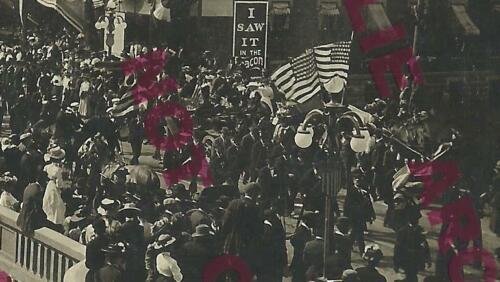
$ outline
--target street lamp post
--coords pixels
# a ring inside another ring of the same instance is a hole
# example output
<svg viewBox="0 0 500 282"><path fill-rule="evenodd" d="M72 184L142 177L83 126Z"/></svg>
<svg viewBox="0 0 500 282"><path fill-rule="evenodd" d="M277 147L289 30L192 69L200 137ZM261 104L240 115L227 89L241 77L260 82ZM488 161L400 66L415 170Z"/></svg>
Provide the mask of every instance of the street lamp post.
<svg viewBox="0 0 500 282"><path fill-rule="evenodd" d="M299 127L295 140L298 146L305 149L311 145L314 133L311 126L309 128L309 122L312 117L319 116L326 120L327 124L327 132L326 145L327 159L321 170L322 189L325 196L324 209L324 223L323 238L324 242L323 249L323 277L326 277L326 264L330 249L330 230L334 225L331 218L332 201L335 201L337 194L341 187L341 164L340 143L341 123L344 121L349 121L354 129L353 138L368 141L361 131L362 121L360 117L345 106L334 102L325 104L324 110L314 110L308 113L304 121Z"/></svg>

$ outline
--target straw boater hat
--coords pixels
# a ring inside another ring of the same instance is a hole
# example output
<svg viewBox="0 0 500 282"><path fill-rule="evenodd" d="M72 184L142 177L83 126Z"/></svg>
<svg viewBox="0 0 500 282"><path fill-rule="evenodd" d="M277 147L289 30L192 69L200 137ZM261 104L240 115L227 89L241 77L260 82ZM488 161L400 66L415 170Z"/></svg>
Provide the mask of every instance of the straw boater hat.
<svg viewBox="0 0 500 282"><path fill-rule="evenodd" d="M162 248L167 247L173 244L176 240L176 238L168 234L163 234L158 237L158 238L153 244L153 248L157 250Z"/></svg>
<svg viewBox="0 0 500 282"><path fill-rule="evenodd" d="M110 244L101 250L105 253L108 254L125 254L126 252L126 244L122 242L117 242L119 243L114 243Z"/></svg>
<svg viewBox="0 0 500 282"><path fill-rule="evenodd" d="M65 153L64 149L63 149L58 146L49 150L45 157L46 158L52 160L60 160L64 159L65 155Z"/></svg>
<svg viewBox="0 0 500 282"><path fill-rule="evenodd" d="M104 216L108 215L109 211L118 207L119 207L120 203L117 201L112 199L106 198L101 201L101 204L97 209L98 214Z"/></svg>
<svg viewBox="0 0 500 282"><path fill-rule="evenodd" d="M139 208L137 208L135 203L125 203L123 207L124 208L122 208L118 210L118 214L119 216L130 217L138 216L141 211Z"/></svg>

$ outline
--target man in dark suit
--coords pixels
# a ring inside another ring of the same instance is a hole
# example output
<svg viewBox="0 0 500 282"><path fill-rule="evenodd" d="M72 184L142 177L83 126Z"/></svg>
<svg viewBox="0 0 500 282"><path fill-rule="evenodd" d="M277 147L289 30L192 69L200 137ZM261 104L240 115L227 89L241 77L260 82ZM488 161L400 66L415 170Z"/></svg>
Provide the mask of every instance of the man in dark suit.
<svg viewBox="0 0 500 282"><path fill-rule="evenodd" d="M259 281L281 281L287 264L286 235L283 225L277 213L273 209L269 209L264 212L264 219L263 250L263 254L262 256L263 260L261 272L257 274Z"/></svg>
<svg viewBox="0 0 500 282"><path fill-rule="evenodd" d="M295 233L289 238L290 242L294 249L293 257L290 265L290 269L292 273L292 282L306 282L306 265L303 259L304 250L307 242L309 242L312 238L313 227L316 219L316 214L311 212L307 212L303 214L301 223L300 224L295 231Z"/></svg>
<svg viewBox="0 0 500 282"><path fill-rule="evenodd" d="M95 282L113 282L130 281L134 280L125 279L126 275L125 273L126 267L126 251L124 243L121 242L119 243L112 244L103 249L106 258L105 261L106 261L105 265L98 270L95 276Z"/></svg>
<svg viewBox="0 0 500 282"><path fill-rule="evenodd" d="M251 181L255 181L258 177L258 174L259 170L265 166L268 153L268 143L267 145L262 137L262 133L260 132L256 142L253 145L251 149Z"/></svg>
<svg viewBox="0 0 500 282"><path fill-rule="evenodd" d="M386 171L383 165L384 157L386 150L385 142L384 142L380 133L377 133L375 137L376 137L375 145L371 154L371 168L373 172L373 181L369 192L376 201L381 195L384 195L383 187L384 183L385 171Z"/></svg>
<svg viewBox="0 0 500 282"><path fill-rule="evenodd" d="M317 167L315 162L313 162L313 167L307 170L299 181L299 191L305 198L304 202L306 210L312 210L319 209L321 212L323 206L322 204L323 194L321 190L321 178L320 173Z"/></svg>
<svg viewBox="0 0 500 282"><path fill-rule="evenodd" d="M252 167L251 165L252 163L251 159L252 155L252 149L253 145L257 142L258 131L256 127L251 127L250 132L242 137L239 148L242 148L239 153L239 157L241 161L244 174L243 183L246 184L250 178Z"/></svg>
<svg viewBox="0 0 500 282"><path fill-rule="evenodd" d="M209 262L216 256L216 252L214 238L214 233L211 228L211 227L205 224L196 225L196 231L192 235L192 240L185 243L181 248L179 252L179 265L184 276L182 281L191 282L195 282L202 281L202 276L205 266Z"/></svg>
<svg viewBox="0 0 500 282"><path fill-rule="evenodd" d="M278 197L278 192L276 183L277 179L277 172L275 168L267 160L265 166L259 170L258 178L258 182L262 189L262 205L265 209L275 205L274 204Z"/></svg>
<svg viewBox="0 0 500 282"><path fill-rule="evenodd" d="M231 142L230 139L230 133L228 128L227 127L223 127L221 131L221 135L214 140L214 144L213 145L215 150L220 156L224 158L225 156L226 150L229 146Z"/></svg>
<svg viewBox="0 0 500 282"><path fill-rule="evenodd" d="M135 207L135 204L127 203L124 208L119 210L117 216L123 218L124 220L118 235L119 239L129 244L130 246L126 259L127 259L127 267L126 274L131 280L129 281L143 281L145 277L145 261L144 261L146 246L144 234L144 227L139 224L138 216L141 211Z"/></svg>
<svg viewBox="0 0 500 282"><path fill-rule="evenodd" d="M241 151L240 147L236 144L234 136L230 136L230 143L225 152L225 164L226 180L231 184L237 184L241 173L242 161L239 156Z"/></svg>

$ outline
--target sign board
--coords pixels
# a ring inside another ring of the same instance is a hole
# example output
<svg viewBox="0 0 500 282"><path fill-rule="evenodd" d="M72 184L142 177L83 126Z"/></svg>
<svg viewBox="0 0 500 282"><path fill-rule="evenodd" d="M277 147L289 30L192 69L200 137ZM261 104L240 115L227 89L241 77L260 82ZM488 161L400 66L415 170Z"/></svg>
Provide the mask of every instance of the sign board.
<svg viewBox="0 0 500 282"><path fill-rule="evenodd" d="M250 73L252 77L257 77L262 76L262 71L266 68L267 52L268 15L268 1L235 1L234 8L233 43L233 56L240 57Z"/></svg>

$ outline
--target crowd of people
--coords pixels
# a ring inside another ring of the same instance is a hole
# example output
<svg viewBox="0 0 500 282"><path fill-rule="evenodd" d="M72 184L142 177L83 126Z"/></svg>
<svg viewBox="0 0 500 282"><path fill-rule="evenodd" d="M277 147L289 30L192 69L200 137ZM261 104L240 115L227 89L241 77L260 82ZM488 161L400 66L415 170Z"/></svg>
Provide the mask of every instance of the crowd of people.
<svg viewBox="0 0 500 282"><path fill-rule="evenodd" d="M91 52L82 47L82 38L65 30L60 34L51 34L47 29L27 33L19 45L2 43L0 47L0 117L10 117L8 133L1 141L0 170L3 174L0 180L0 205L19 212L18 225L28 236L41 227L48 227L86 245L86 281L200 281L210 270L203 267L220 255L236 255L244 260L258 281L280 281L285 276L291 276L293 281L316 281L323 275L323 268L327 269L326 278L347 281L388 281L376 268L384 256L379 246L365 243L367 224L376 220L373 201L384 201L388 207L383 224L397 233L393 261L396 270L404 269L407 281L417 281L417 274L432 262L423 227L418 226L421 216L415 184L392 187L393 175L406 164L431 155L441 143L433 139L428 128L429 113L409 105L406 93L411 92L411 82L397 103L377 99L363 108L373 119L372 142L366 152L356 153L350 147L351 131L343 131L340 142L342 161L342 187L348 191L343 205L336 203L331 211L324 211L321 170L326 156L321 123L316 125L313 143L307 150L295 146L294 137L302 115L291 115L284 100L268 80L251 81L242 64L236 59L222 67L209 52L204 53L197 64L183 65L182 51L171 54L173 58L157 78L174 77L180 86L178 92L158 98L186 104L196 125L192 143L208 142L206 152L214 186L198 190L197 178L162 189L157 175L152 168L139 166L143 144L147 143L143 124L146 111L135 109L123 115L117 115L115 109L132 86L119 70L102 67L103 54ZM153 157L161 160L164 169L174 169L186 161L188 148L184 146L176 151L156 152ZM323 219L327 212L334 215L335 225L326 266L323 258ZM436 266L437 281L447 281L447 257L439 256ZM158 49L134 45L123 57L130 58ZM128 166L124 159L120 138L130 143L133 154ZM350 260L354 248L366 262L366 266L354 269ZM283 219L295 215L299 220L295 229L287 232ZM293 246L293 260L288 264L286 240ZM163 134L172 135L172 128L164 121ZM237 281L235 273L225 273L226 280ZM397 138L388 138L383 128L389 128ZM454 132L448 141L457 144L458 133ZM297 202L303 202L302 211L295 208ZM450 194L463 193L457 187Z"/></svg>

